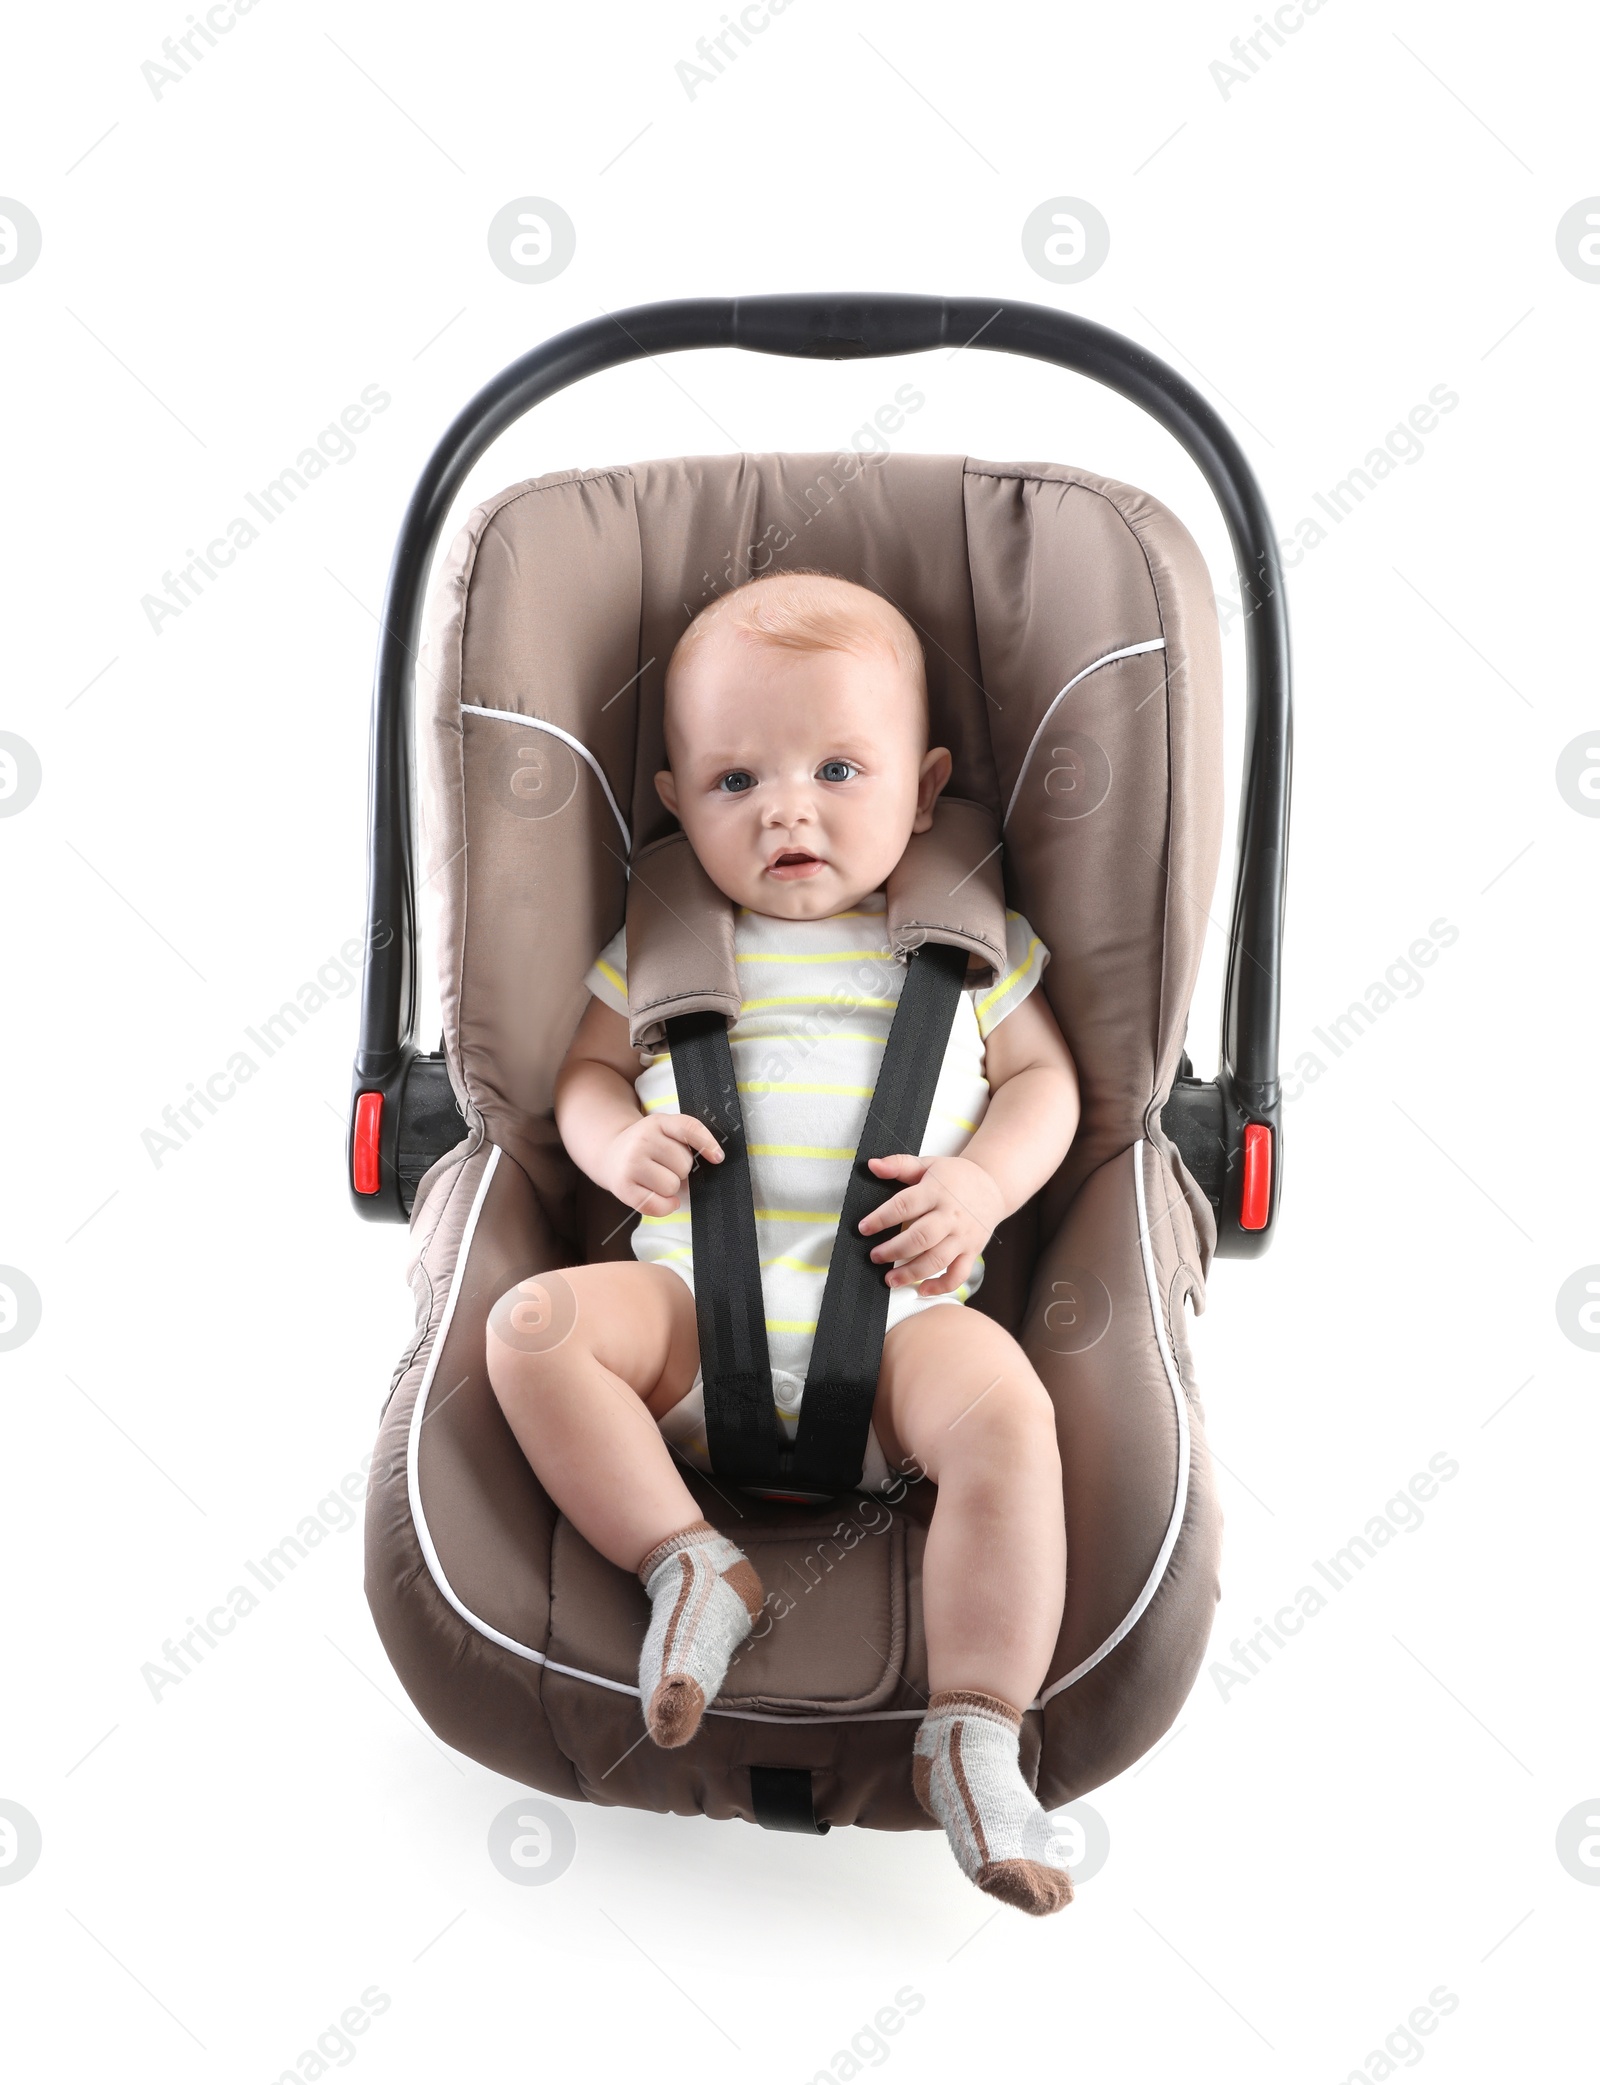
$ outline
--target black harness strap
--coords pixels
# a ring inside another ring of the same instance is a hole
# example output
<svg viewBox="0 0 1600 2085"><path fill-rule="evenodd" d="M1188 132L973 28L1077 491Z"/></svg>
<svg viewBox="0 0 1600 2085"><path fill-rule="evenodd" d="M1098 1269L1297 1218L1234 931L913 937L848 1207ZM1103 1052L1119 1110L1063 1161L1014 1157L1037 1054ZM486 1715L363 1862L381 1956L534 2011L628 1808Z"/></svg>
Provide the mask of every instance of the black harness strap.
<svg viewBox="0 0 1600 2085"><path fill-rule="evenodd" d="M859 1234L860 1220L899 1190L900 1183L876 1178L867 1160L919 1149L967 967L965 950L927 943L912 953L850 1177L830 1262L795 1441L787 1441L773 1403L748 1158L726 1025L720 1014L684 1015L665 1023L681 1110L707 1122L725 1149L721 1165L695 1164L690 1189L696 1299L709 1454L715 1472L737 1484L834 1496L860 1483L890 1301L884 1267L869 1258L880 1237Z"/></svg>
<svg viewBox="0 0 1600 2085"><path fill-rule="evenodd" d="M680 1110L706 1123L723 1148L723 1162L713 1165L696 1159L691 1173L690 1206L696 1307L709 1455L715 1472L738 1484L777 1475L779 1453L788 1447L773 1400L748 1153L726 1020L710 1011L676 1016L665 1023Z"/></svg>
<svg viewBox="0 0 1600 2085"><path fill-rule="evenodd" d="M849 1489L860 1482L882 1355L888 1307L887 1266L870 1260L870 1252L892 1232L862 1236L859 1222L900 1190L901 1182L880 1179L868 1169L868 1159L920 1150L967 966L965 949L925 943L912 954L854 1162L833 1247L808 1372L793 1456L801 1479L831 1493Z"/></svg>

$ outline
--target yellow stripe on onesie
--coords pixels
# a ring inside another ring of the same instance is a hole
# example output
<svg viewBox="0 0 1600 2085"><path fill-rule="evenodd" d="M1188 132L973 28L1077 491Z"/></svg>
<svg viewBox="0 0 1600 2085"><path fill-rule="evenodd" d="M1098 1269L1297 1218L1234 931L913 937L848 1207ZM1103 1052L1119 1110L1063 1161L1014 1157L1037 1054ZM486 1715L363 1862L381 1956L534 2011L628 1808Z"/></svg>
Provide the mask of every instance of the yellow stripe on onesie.
<svg viewBox="0 0 1600 2085"><path fill-rule="evenodd" d="M906 971L887 943L884 895L870 894L850 913L813 921L781 920L740 908L735 920L735 951L743 1005L728 1035L746 1128L769 1349L777 1407L790 1439L797 1433L800 1400L843 1198ZM920 1152L937 1157L959 1153L987 1111L984 1039L1037 985L1049 955L1022 915L1008 911L1006 965L996 985L961 993ZM675 1215L640 1219L631 1241L638 1261L662 1263L694 1289L689 1197ZM625 930L605 947L584 980L590 992L615 1011L627 1015ZM634 1085L645 1112L679 1110L670 1055L648 1054ZM889 1293L888 1327L923 1309L964 1303L984 1279L982 1258L956 1294L924 1298L910 1287ZM672 1444L698 1467L709 1468L701 1423Z"/></svg>

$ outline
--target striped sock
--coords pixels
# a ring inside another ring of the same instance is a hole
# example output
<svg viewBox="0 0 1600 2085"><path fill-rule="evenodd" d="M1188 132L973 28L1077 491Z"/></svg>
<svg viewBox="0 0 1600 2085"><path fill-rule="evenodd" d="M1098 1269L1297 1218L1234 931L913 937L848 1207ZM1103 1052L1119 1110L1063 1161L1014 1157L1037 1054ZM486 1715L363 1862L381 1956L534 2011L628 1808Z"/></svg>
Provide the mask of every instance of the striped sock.
<svg viewBox="0 0 1600 2085"><path fill-rule="evenodd" d="M961 1869L980 1889L1036 1917L1058 1911L1073 1900L1073 1884L1065 1866L1053 1854L1049 1821L1023 1777L1019 1765L1020 1711L998 1698L976 1690L960 1689L933 1693L914 1745L913 1784L919 1802L943 1827Z"/></svg>
<svg viewBox="0 0 1600 2085"><path fill-rule="evenodd" d="M706 1707L721 1687L733 1654L748 1636L765 1600L764 1590L754 1566L738 1547L701 1519L653 1548L638 1565L638 1575L652 1602L652 1613L640 1660L640 1691L648 1733L661 1747L676 1748L691 1740Z"/></svg>

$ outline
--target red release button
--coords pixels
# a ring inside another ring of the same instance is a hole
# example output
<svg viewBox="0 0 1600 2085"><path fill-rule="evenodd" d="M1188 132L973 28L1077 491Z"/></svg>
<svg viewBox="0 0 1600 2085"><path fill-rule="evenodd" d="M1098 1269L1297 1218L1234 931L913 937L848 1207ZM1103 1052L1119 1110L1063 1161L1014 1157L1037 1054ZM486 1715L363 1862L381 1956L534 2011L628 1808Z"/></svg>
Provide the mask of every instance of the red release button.
<svg viewBox="0 0 1600 2085"><path fill-rule="evenodd" d="M360 1093L356 1102L352 1151L353 1182L356 1193L378 1194L380 1186L380 1147L383 1095L379 1090Z"/></svg>
<svg viewBox="0 0 1600 2085"><path fill-rule="evenodd" d="M1265 1228L1268 1220L1271 1189L1272 1133L1269 1125L1249 1122L1244 1129L1244 1160L1240 1215L1241 1228L1253 1230Z"/></svg>

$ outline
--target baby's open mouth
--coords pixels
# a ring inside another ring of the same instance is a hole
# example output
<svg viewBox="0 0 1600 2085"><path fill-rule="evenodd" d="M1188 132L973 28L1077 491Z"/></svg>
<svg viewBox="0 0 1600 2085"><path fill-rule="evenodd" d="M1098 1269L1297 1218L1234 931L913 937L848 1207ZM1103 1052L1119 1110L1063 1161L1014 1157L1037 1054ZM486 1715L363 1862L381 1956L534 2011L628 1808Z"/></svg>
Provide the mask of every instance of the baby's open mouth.
<svg viewBox="0 0 1600 2085"><path fill-rule="evenodd" d="M787 849L782 851L769 863L767 873L783 880L800 880L817 872L825 865L821 858L804 849Z"/></svg>

